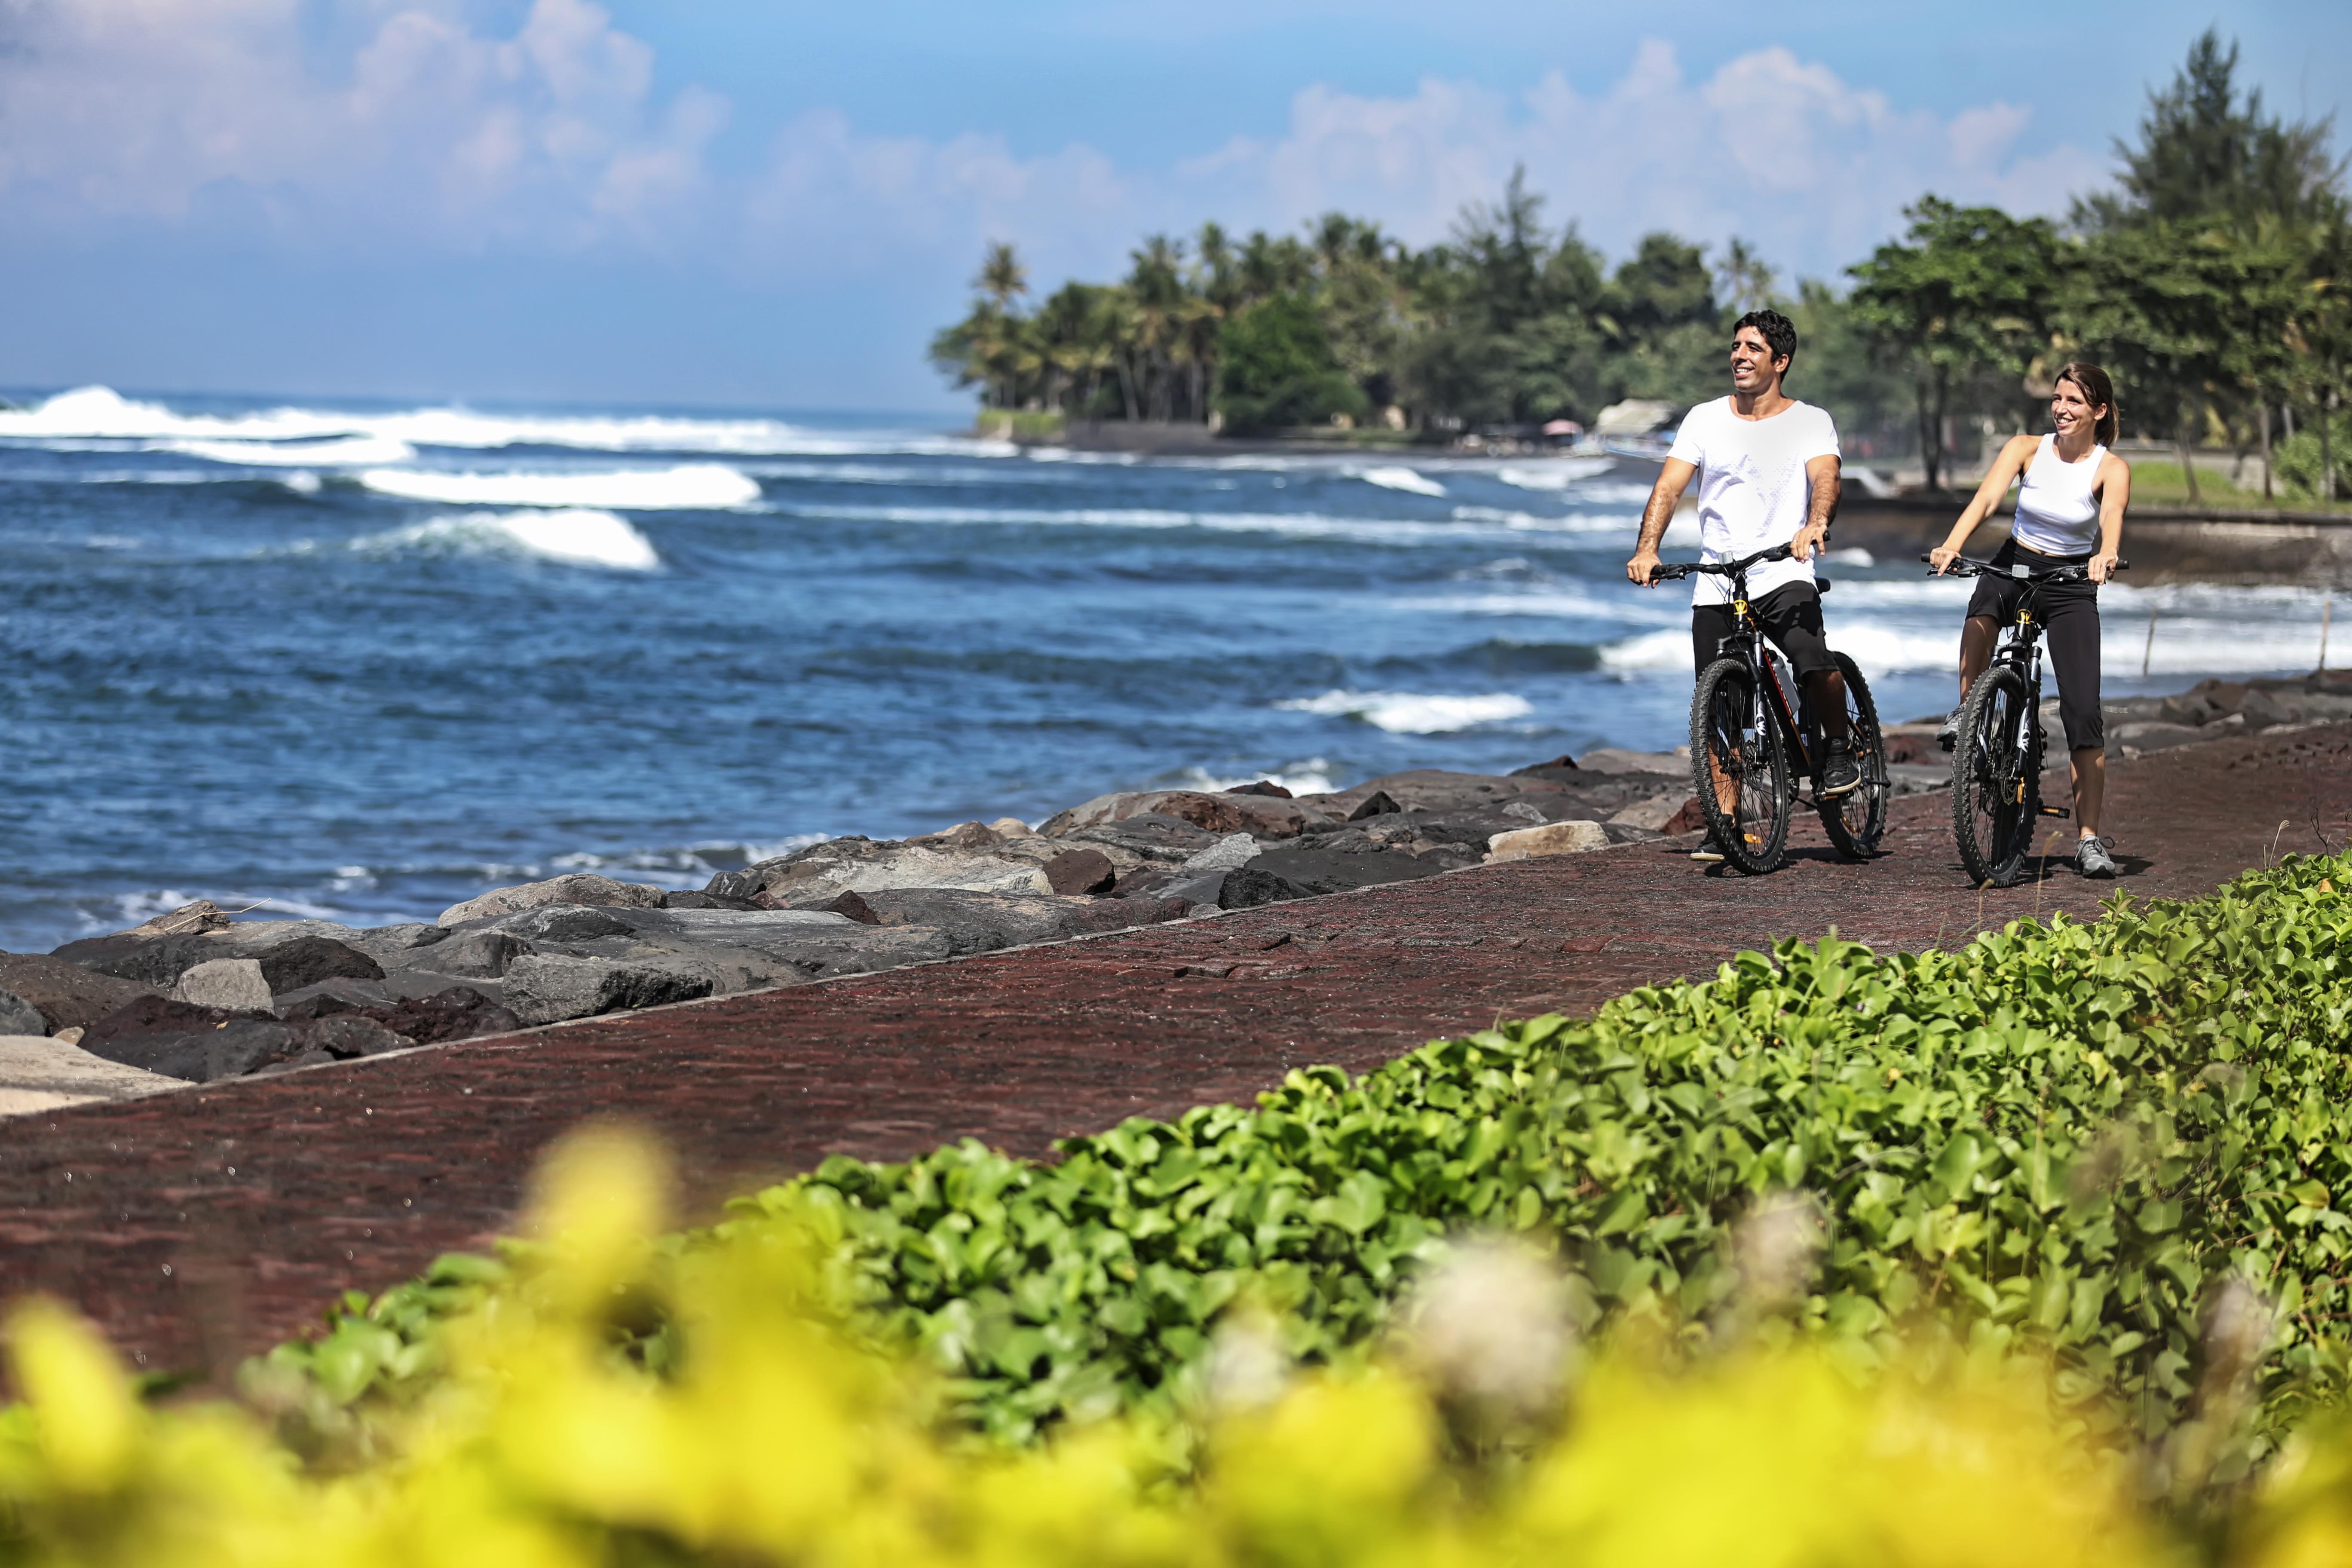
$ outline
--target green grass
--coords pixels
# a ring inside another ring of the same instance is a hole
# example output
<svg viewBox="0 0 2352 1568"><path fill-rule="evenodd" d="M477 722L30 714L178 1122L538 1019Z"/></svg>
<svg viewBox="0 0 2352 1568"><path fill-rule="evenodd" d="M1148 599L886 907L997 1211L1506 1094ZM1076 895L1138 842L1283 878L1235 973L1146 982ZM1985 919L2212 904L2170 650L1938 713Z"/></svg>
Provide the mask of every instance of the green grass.
<svg viewBox="0 0 2352 1568"><path fill-rule="evenodd" d="M2259 488L2241 489L2223 476L2200 467L2198 473L2199 496L2191 503L2180 463L2136 458L2130 460L2133 505L2197 506L2226 510L2335 510L2352 514L2352 504L2340 500L2326 510L2315 498L2278 488L2275 497L2265 500Z"/></svg>

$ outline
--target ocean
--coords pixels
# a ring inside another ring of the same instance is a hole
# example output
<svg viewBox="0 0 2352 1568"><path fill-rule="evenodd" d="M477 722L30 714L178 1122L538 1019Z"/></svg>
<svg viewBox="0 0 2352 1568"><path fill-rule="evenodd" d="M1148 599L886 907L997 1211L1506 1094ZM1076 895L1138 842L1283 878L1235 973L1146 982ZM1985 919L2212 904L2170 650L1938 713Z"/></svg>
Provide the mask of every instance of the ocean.
<svg viewBox="0 0 2352 1568"><path fill-rule="evenodd" d="M0 810L0 948L37 952L205 896L227 908L371 923L423 918L489 887L580 868L676 888L826 835L898 837L1010 814L1032 820L1108 790L1277 779L1305 792L1414 766L1498 771L1604 745L1663 750L1686 737L1687 594L1633 589L1621 576L1651 470L1633 461L1270 455L1140 460L965 439L940 420L641 410L526 410L134 395L90 387L26 395L0 415L0 716L12 763ZM2321 616L2315 589L2116 586L2106 596L2109 691L2177 689L2195 677L2310 668ZM1967 587L1853 549L1832 556L1831 640L1861 661L1891 720L1940 710ZM2148 678L2138 674L2150 603L2163 610Z"/></svg>

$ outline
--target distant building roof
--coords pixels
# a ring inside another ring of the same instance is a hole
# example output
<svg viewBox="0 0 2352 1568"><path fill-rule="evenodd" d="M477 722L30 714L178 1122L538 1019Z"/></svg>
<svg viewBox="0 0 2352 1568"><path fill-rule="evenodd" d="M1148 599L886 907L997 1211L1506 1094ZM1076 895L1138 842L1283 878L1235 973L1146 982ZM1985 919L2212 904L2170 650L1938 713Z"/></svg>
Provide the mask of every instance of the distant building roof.
<svg viewBox="0 0 2352 1568"><path fill-rule="evenodd" d="M1601 409L1594 423L1593 434L1599 437L1636 437L1648 435L1673 422L1681 410L1679 405L1664 401L1628 399Z"/></svg>

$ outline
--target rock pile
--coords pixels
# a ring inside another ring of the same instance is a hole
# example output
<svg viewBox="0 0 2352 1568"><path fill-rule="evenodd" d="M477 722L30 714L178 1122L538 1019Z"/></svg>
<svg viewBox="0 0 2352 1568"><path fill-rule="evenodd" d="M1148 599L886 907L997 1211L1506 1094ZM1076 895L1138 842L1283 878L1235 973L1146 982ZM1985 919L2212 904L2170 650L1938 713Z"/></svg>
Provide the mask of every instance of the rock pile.
<svg viewBox="0 0 2352 1568"><path fill-rule="evenodd" d="M205 1083L608 1013L954 958L1440 874L1486 862L1655 838L1688 816L1687 760L1672 753L1598 752L1493 776L1423 770L1389 775L1340 793L1297 797L1270 782L1223 792L1166 790L1104 795L1031 827L1011 817L898 842L840 837L714 877L702 891L672 891L582 873L494 890L446 910L436 921L362 930L325 921L235 921L201 900L133 930L69 943L49 955L0 955L0 1034L55 1037L54 1046L177 1080Z"/></svg>

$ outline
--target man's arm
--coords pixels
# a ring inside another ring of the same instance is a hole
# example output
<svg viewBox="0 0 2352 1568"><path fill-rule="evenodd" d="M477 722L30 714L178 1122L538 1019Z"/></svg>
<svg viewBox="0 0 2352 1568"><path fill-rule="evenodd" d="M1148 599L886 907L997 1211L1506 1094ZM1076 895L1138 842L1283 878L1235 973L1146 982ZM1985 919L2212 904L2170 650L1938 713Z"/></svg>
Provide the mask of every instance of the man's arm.
<svg viewBox="0 0 2352 1568"><path fill-rule="evenodd" d="M1791 541L1792 555L1801 562L1809 560L1813 550L1823 546L1840 499L1842 461L1836 455L1824 455L1809 459L1805 466L1810 489L1807 521Z"/></svg>
<svg viewBox="0 0 2352 1568"><path fill-rule="evenodd" d="M1625 566L1629 580L1641 585L1654 586L1652 577L1660 563L1658 547L1690 479L1697 471L1696 466L1685 460L1670 458L1664 461L1643 513L1636 551Z"/></svg>

